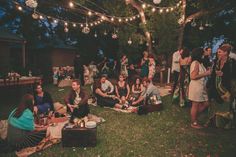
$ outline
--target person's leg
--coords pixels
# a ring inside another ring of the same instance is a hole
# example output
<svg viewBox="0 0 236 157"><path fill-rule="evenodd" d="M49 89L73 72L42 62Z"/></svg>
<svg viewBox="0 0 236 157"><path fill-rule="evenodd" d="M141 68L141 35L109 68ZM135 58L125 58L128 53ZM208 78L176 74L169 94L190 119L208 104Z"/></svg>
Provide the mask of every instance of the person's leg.
<svg viewBox="0 0 236 157"><path fill-rule="evenodd" d="M173 94L176 88L178 82L179 76L179 72L175 71L173 73L173 80L174 82L172 90L172 94Z"/></svg>
<svg viewBox="0 0 236 157"><path fill-rule="evenodd" d="M196 122L197 120L198 106L198 102L192 102L191 113L191 120L192 122Z"/></svg>
<svg viewBox="0 0 236 157"><path fill-rule="evenodd" d="M206 102L199 103L198 112L199 113L203 112L205 109L209 107L209 102L208 101L204 101Z"/></svg>

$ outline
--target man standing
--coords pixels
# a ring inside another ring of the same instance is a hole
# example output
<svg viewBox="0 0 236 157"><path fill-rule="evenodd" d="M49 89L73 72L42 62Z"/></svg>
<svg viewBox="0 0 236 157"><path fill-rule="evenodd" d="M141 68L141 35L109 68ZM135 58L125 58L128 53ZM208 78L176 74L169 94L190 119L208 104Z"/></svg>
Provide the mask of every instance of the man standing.
<svg viewBox="0 0 236 157"><path fill-rule="evenodd" d="M83 62L80 55L78 54L76 54L74 61L74 69L75 77L76 79L80 79L80 82L83 87L84 83L84 75Z"/></svg>
<svg viewBox="0 0 236 157"><path fill-rule="evenodd" d="M182 51L183 53L183 48L180 48L179 50L173 53L172 60L172 68L173 80L173 82L174 80L172 89L171 93L173 94L176 88L178 82L180 70L180 66L179 62L181 55Z"/></svg>
<svg viewBox="0 0 236 157"><path fill-rule="evenodd" d="M141 105L132 111L133 112L140 114L146 114L150 112L152 112L159 111L162 107L162 103L160 95L160 92L157 87L152 84L150 79L146 78L144 78L142 82L144 87L147 89L139 96L139 99L133 102L132 103L133 106Z"/></svg>
<svg viewBox="0 0 236 157"><path fill-rule="evenodd" d="M70 121L72 122L75 117L80 118L82 118L88 115L89 111L89 107L87 103L88 99L88 95L84 90L80 88L80 84L78 80L73 80L72 83L72 89L65 99L64 99L67 106L67 111L71 113L72 113Z"/></svg>

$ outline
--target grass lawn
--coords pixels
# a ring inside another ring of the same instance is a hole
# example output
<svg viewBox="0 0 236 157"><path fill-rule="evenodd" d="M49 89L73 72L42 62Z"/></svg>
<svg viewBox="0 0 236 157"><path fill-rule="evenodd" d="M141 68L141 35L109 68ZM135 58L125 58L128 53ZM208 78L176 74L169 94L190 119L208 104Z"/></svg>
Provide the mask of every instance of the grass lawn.
<svg viewBox="0 0 236 157"><path fill-rule="evenodd" d="M190 121L189 108L181 108L175 105L172 105L170 96L163 97L164 107L163 111L154 113L144 116L140 116L133 114L120 113L112 110L99 107L95 107L91 106L91 113L95 114L104 118L106 122L98 126L97 135L98 142L96 148L64 148L59 144L51 147L42 152L34 154L33 156L48 157L59 157L57 156L74 157L78 156L81 157L124 157L128 156L133 157L187 157L191 156L198 157L236 157L236 130L224 130L211 128L198 130L190 128ZM59 89L53 86L46 87L47 91L51 92L55 101L62 101L65 94L69 89L67 88L62 91L58 91ZM6 118L10 111L15 106L10 106L6 107L1 104L0 109L0 118ZM207 112L204 115L200 117L203 123L206 118ZM4 156L14 156L14 153L10 154L4 154Z"/></svg>

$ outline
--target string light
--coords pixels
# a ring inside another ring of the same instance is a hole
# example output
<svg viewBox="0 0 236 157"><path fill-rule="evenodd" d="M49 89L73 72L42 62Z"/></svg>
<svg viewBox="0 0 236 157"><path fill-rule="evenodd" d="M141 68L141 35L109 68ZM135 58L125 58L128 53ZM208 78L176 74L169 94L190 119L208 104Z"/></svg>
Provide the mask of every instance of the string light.
<svg viewBox="0 0 236 157"><path fill-rule="evenodd" d="M159 12L162 13L163 13L163 9L160 9Z"/></svg>
<svg viewBox="0 0 236 157"><path fill-rule="evenodd" d="M16 8L20 11L22 11L23 10L21 6L19 6Z"/></svg>
<svg viewBox="0 0 236 157"><path fill-rule="evenodd" d="M63 24L66 26L68 26L68 23L66 22Z"/></svg>
<svg viewBox="0 0 236 157"><path fill-rule="evenodd" d="M145 9L146 8L146 4L142 4L142 8Z"/></svg>
<svg viewBox="0 0 236 157"><path fill-rule="evenodd" d="M90 10L88 13L89 16L92 16L92 12Z"/></svg>
<svg viewBox="0 0 236 157"><path fill-rule="evenodd" d="M58 22L55 18L53 21L55 24L58 23Z"/></svg>
<svg viewBox="0 0 236 157"><path fill-rule="evenodd" d="M117 21L122 22L122 19L121 18Z"/></svg>
<svg viewBox="0 0 236 157"><path fill-rule="evenodd" d="M74 22L73 25L73 27L76 27L77 26Z"/></svg>
<svg viewBox="0 0 236 157"><path fill-rule="evenodd" d="M74 7L74 3L73 2L69 2L69 7L73 8Z"/></svg>
<svg viewBox="0 0 236 157"><path fill-rule="evenodd" d="M42 21L43 17L42 14L41 16L40 14L39 19L41 19Z"/></svg>
<svg viewBox="0 0 236 157"><path fill-rule="evenodd" d="M152 12L155 12L156 10L156 8L152 8Z"/></svg>
<svg viewBox="0 0 236 157"><path fill-rule="evenodd" d="M111 21L114 21L114 18L112 16Z"/></svg>

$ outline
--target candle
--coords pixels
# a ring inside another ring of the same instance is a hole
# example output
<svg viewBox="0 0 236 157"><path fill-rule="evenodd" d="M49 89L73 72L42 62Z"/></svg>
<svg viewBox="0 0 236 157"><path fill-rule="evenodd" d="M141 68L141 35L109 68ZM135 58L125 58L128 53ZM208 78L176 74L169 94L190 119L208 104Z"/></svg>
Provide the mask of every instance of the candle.
<svg viewBox="0 0 236 157"><path fill-rule="evenodd" d="M168 68L168 72L167 83L168 85L170 82L170 68Z"/></svg>

